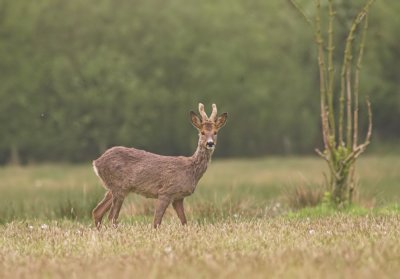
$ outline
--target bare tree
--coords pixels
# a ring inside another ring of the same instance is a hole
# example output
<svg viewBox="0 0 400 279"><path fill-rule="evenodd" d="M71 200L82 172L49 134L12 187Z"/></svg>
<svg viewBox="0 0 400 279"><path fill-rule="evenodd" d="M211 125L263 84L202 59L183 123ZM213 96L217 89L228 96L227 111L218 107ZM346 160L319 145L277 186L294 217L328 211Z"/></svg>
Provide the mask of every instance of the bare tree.
<svg viewBox="0 0 400 279"><path fill-rule="evenodd" d="M354 189L356 185L355 178L355 164L357 159L369 145L372 133L372 114L370 102L366 99L368 114L368 129L364 141L359 144L359 93L360 73L365 43L366 34L368 27L368 11L374 0L368 0L353 20L348 32L344 49L340 80L340 91L334 91L335 77L334 53L335 47L333 39L334 35L334 28L335 12L333 0L328 0L328 23L327 38L323 34L321 20L322 9L320 0L315 0L316 12L315 19L311 20L294 0L289 0L312 27L314 32L318 55L320 90L320 105L324 150L315 149L317 153L326 161L329 167L329 175L327 182L331 192L333 201L338 205L344 205L352 202ZM357 32L361 34L358 46L353 45ZM355 49L357 53L356 59L352 56Z"/></svg>

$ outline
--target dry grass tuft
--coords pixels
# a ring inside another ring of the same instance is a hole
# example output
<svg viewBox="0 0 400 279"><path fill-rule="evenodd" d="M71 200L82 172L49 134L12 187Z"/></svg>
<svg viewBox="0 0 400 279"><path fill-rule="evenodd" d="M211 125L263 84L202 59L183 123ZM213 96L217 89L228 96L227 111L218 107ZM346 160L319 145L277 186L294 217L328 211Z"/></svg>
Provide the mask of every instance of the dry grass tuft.
<svg viewBox="0 0 400 279"><path fill-rule="evenodd" d="M298 184L294 187L286 190L285 200L290 208L295 209L299 209L307 207L312 207L316 206L322 202L324 195L325 191L324 187L314 185Z"/></svg>

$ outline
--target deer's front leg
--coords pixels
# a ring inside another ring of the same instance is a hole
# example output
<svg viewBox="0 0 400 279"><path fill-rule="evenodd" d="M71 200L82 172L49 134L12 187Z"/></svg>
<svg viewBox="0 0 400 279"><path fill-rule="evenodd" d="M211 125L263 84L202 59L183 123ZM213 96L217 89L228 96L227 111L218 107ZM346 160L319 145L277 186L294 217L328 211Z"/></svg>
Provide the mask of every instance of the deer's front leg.
<svg viewBox="0 0 400 279"><path fill-rule="evenodd" d="M187 223L184 211L183 200L184 199L179 199L181 200L176 200L172 203L173 207L175 210L182 224L182 225L186 225Z"/></svg>
<svg viewBox="0 0 400 279"><path fill-rule="evenodd" d="M162 219L165 212L170 203L170 200L166 198L159 198L157 201L156 207L155 211L153 224L154 228L158 228L161 224Z"/></svg>

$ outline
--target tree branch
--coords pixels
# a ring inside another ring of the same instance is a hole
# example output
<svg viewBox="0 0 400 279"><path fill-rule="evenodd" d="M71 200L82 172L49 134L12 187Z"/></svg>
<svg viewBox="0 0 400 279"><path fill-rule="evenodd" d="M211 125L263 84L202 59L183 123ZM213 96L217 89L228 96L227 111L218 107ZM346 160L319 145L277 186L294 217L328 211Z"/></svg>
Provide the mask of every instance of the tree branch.
<svg viewBox="0 0 400 279"><path fill-rule="evenodd" d="M363 29L360 42L356 68L355 72L354 91L354 112L353 119L354 123L353 138L353 149L357 146L358 142L358 123L359 101L359 86L360 76L361 64L363 56L366 37L366 35L368 27L368 15L366 14L365 16Z"/></svg>
<svg viewBox="0 0 400 279"><path fill-rule="evenodd" d="M289 0L289 1L292 5L300 14L311 27L313 27L312 21L311 20L305 13L298 3L294 0Z"/></svg>
<svg viewBox="0 0 400 279"><path fill-rule="evenodd" d="M332 0L328 0L329 8L329 12L328 35L328 78L327 95L327 99L329 108L328 111L330 112L329 114L330 134L336 138L335 121L333 101L334 74L334 70L333 55L334 51L333 38L333 24L335 13L333 9L333 5Z"/></svg>

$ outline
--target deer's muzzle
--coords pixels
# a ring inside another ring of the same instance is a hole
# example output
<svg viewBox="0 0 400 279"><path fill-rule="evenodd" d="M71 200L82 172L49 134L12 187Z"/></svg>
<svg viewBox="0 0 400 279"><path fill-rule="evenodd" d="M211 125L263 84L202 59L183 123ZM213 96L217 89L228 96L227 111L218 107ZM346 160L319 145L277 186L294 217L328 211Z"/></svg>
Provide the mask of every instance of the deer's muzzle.
<svg viewBox="0 0 400 279"><path fill-rule="evenodd" d="M213 140L208 140L206 144L206 147L209 149L213 149L215 146L215 144Z"/></svg>

